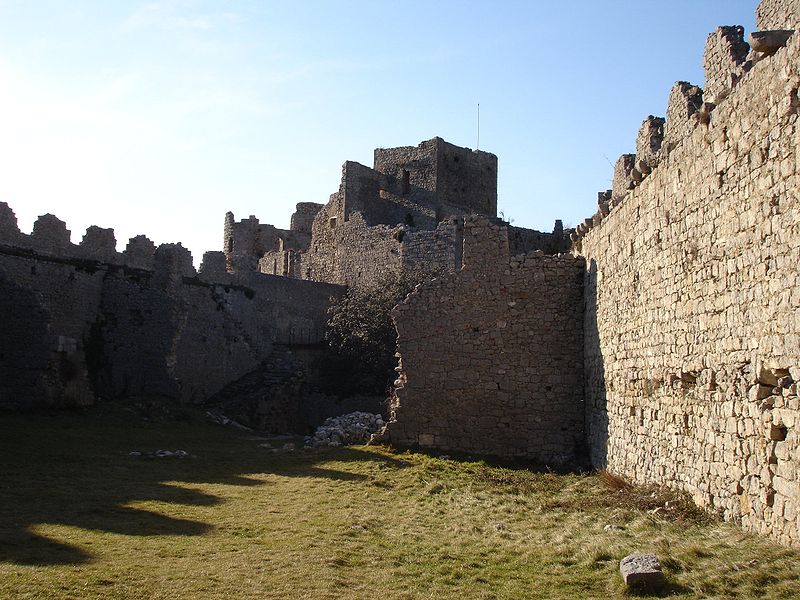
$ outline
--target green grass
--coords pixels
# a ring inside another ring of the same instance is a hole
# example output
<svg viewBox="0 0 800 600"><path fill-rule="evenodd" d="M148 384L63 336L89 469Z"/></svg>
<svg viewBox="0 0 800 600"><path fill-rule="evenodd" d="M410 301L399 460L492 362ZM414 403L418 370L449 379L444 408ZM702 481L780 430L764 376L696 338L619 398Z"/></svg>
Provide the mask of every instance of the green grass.
<svg viewBox="0 0 800 600"><path fill-rule="evenodd" d="M145 598L149 599L256 598L401 598L625 598L617 562L633 551L657 552L670 582L665 594L686 598L798 598L800 594L800 554L707 517L682 501L658 516L650 513L669 497L658 490L630 488L606 476L557 475L391 451L374 447L274 453L248 434L207 424L198 415L178 423L145 423L126 412L108 408L83 415L0 415L0 598ZM129 457L129 451L161 449L186 449L193 458L149 460Z"/></svg>

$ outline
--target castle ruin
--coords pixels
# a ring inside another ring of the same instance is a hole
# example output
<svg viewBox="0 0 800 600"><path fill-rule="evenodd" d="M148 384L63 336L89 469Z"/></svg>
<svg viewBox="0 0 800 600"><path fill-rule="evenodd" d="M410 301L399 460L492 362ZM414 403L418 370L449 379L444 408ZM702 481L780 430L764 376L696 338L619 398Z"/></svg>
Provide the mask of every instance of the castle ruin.
<svg viewBox="0 0 800 600"><path fill-rule="evenodd" d="M80 245L71 245L65 224L49 214L38 220L30 237L19 232L11 209L0 203L0 297L6 317L0 324L0 405L5 408L91 402L97 396L156 395L200 402L262 365L280 347L311 347L321 341L329 301L348 286L370 286L384 273L422 267L437 272L394 310L400 359L385 440L400 445L532 459L567 466L583 459L637 482L666 485L687 491L700 505L786 544L800 545L800 161L798 150L800 99L800 3L794 0L762 0L756 11L758 30L747 37L739 26L720 27L706 39L704 87L678 81L670 91L666 117L647 116L635 140L635 151L617 160L611 189L599 192L596 211L573 231L534 232L511 227L497 218L496 157L433 139L414 147L376 150L373 168L345 162L340 188L325 205L300 203L288 231L226 214L224 251L207 253L197 273L185 249L133 237L124 253L115 252L113 231L90 227Z"/></svg>
<svg viewBox="0 0 800 600"><path fill-rule="evenodd" d="M264 273L349 286L371 286L388 273L413 272L443 273L458 270L462 264L463 224L465 215L478 214L497 220L497 156L487 152L458 147L438 137L415 146L375 150L373 169L348 160L343 166L340 187L325 204L299 203L289 231L279 230L269 225L260 225L255 217L236 222L232 213L225 215L225 253L232 272L255 270ZM568 252L570 245L569 234L557 220L552 234L507 225L513 251L518 254L540 249L549 253Z"/></svg>

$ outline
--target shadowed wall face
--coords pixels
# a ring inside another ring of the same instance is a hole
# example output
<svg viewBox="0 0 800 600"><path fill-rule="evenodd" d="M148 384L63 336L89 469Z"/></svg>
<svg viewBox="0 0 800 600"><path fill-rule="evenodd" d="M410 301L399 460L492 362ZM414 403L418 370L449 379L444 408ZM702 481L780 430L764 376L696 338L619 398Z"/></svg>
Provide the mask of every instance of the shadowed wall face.
<svg viewBox="0 0 800 600"><path fill-rule="evenodd" d="M41 218L30 236L19 233L11 208L0 202L0 307L4 316L0 328L0 408L89 405L99 396L108 398L146 396L171 398L200 403L230 382L252 370L270 355L275 345L304 346L322 343L330 299L343 291L337 286L253 273L231 274L224 271L224 255L209 253L198 275L193 268L190 253L179 245L164 244L157 248L145 238L134 238L125 253L115 252L113 231L90 228L81 245L72 245L65 224L51 215Z"/></svg>

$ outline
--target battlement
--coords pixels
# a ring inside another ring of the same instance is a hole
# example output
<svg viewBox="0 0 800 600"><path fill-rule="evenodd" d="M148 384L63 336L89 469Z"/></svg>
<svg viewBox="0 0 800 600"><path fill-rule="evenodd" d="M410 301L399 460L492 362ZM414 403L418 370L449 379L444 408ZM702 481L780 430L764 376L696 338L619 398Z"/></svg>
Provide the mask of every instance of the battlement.
<svg viewBox="0 0 800 600"><path fill-rule="evenodd" d="M711 122L736 88L750 78L751 71L757 71L756 78L768 68L776 52L788 45L797 45L797 36L790 30L754 32L750 34L751 45L744 41L744 29L740 26L720 26L708 36L704 56L706 83L705 89L683 81L676 82L669 94L666 119L649 115L643 123L636 137L636 154L622 154L615 164L611 191L598 193L598 211L579 224L571 238L579 251L581 238L596 226L658 167L678 147L699 128L706 132L713 130ZM763 16L758 23L800 24L800 4L793 0L765 1L758 8ZM787 100L790 112L798 102L790 92Z"/></svg>
<svg viewBox="0 0 800 600"><path fill-rule="evenodd" d="M113 229L90 226L86 231L80 244L71 243L71 233L65 222L50 214L42 215L35 221L31 235L27 235L20 232L14 212L6 202L0 202L0 252L12 250L28 251L40 256L68 260L94 261L100 264L104 264L150 270L154 269L154 259L156 248L152 241L142 235L131 238L124 252L120 253L116 251L116 240Z"/></svg>
<svg viewBox="0 0 800 600"><path fill-rule="evenodd" d="M229 274L224 252L206 252L199 273L195 272L190 251L178 243L156 245L143 235L131 238L124 252L116 252L114 230L90 226L80 244L72 244L67 224L53 215L41 216L29 236L20 232L12 208L0 202L0 308L5 317L0 324L0 408L29 408L35 406L82 406L92 404L97 397L119 398L132 396L165 397L198 403L263 362L276 344L308 346L321 343L330 299L343 291L337 286L273 277L249 271Z"/></svg>

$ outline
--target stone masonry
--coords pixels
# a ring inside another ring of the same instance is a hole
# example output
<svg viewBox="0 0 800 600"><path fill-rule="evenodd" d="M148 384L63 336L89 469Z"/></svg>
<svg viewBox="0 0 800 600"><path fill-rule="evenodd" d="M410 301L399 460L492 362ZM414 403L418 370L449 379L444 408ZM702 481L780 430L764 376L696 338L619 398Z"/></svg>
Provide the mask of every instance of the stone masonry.
<svg viewBox="0 0 800 600"><path fill-rule="evenodd" d="M794 29L800 22L800 0L762 0L759 4L756 10L756 27L758 31L787 29Z"/></svg>
<svg viewBox="0 0 800 600"><path fill-rule="evenodd" d="M547 256L540 252L510 258L507 229L476 217L467 218L464 228L464 269L422 284L392 314L398 330L399 373L392 404L392 416L383 437L391 443L530 459L557 466L574 464L583 443L582 343L582 294L583 260L569 255Z"/></svg>
<svg viewBox="0 0 800 600"><path fill-rule="evenodd" d="M741 28L723 28L711 35L705 62L715 108L702 118L684 84L671 95L667 129L671 150L654 171L606 212L600 212L578 231L576 248L586 259L585 350L587 433L592 462L636 481L671 485L688 491L700 505L717 511L754 531L770 534L784 543L800 544L800 334L800 155L797 148L800 75L800 38L793 36L786 47L742 70ZM759 19L776 14L778 2L761 3ZM770 26L797 25L796 16L792 22L771 20Z"/></svg>
<svg viewBox="0 0 800 600"><path fill-rule="evenodd" d="M750 50L740 26L718 28L706 41L704 89L679 81L670 92L666 119L648 116L637 134L635 153L621 156L615 167L612 189L599 192L596 212L568 232L558 222L552 234L512 228L496 218L496 156L453 146L437 137L413 147L376 150L374 168L345 162L340 188L325 205L299 204L289 231L226 214L224 251L207 253L197 274L188 252L179 245L155 245L142 235L131 239L124 253L116 253L113 231L92 226L75 246L64 223L52 215L41 216L29 236L20 233L10 207L0 205L0 408L90 404L95 397L158 396L200 402L249 373L267 377L278 346L313 346L321 341L329 302L347 286L374 285L388 273L412 269L440 275L423 283L394 310L400 360L390 419L383 436L395 444L531 459L554 465L574 465L585 448L592 463L637 482L672 486L688 491L699 504L787 544L800 545L800 91L800 6L796 0L762 0ZM568 237L573 242L571 255L560 254Z"/></svg>
<svg viewBox="0 0 800 600"><path fill-rule="evenodd" d="M740 26L722 26L708 36L705 49L704 60L704 67L706 84L704 90L704 101L716 104L722 101L735 87L743 75L751 66L751 62L747 60L750 47L744 39L744 29Z"/></svg>
<svg viewBox="0 0 800 600"><path fill-rule="evenodd" d="M800 68L800 37L781 31L752 34L750 39L778 41L770 50L750 60L741 27L724 27L709 36L706 52L706 90L679 81L670 93L667 122L648 116L640 130L634 155L623 155L616 165L612 190L599 193L597 212L582 222L573 234L575 259L529 255L508 260L506 237L489 226L478 236L476 223L464 227L464 270L422 285L395 312L400 360L393 417L387 428L389 439L398 443L554 461L567 458L582 430L574 426L576 406L585 408L585 436L591 462L636 482L668 485L688 491L698 504L787 544L800 545L800 156L798 152ZM759 23L782 28L798 26L798 3L765 0L758 10ZM522 291L537 302L523 304L514 296ZM480 266L471 262L474 248L485 258ZM572 275L577 263L583 271L583 285ZM571 321L577 313L584 316L580 332ZM584 386L574 379L583 363ZM582 339L582 351L571 345Z"/></svg>

